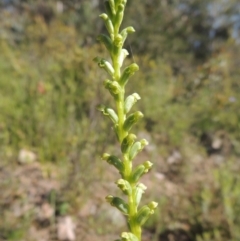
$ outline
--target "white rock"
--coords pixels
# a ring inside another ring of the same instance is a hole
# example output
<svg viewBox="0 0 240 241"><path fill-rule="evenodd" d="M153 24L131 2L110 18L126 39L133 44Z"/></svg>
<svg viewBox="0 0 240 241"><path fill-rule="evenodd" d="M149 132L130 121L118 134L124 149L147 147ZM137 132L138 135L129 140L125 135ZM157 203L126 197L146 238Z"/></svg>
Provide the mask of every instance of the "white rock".
<svg viewBox="0 0 240 241"><path fill-rule="evenodd" d="M165 179L165 175L163 173L157 172L153 174L155 175L155 177L160 181L166 180Z"/></svg>
<svg viewBox="0 0 240 241"><path fill-rule="evenodd" d="M59 1L57 1L56 6L56 8L57 12L61 14L61 12L62 14L64 10L64 6L63 2Z"/></svg>
<svg viewBox="0 0 240 241"><path fill-rule="evenodd" d="M172 155L168 157L167 162L167 163L171 165L171 164L175 164L180 162L182 158L182 156L180 152L175 150L176 151L173 151Z"/></svg>
<svg viewBox="0 0 240 241"><path fill-rule="evenodd" d="M48 203L46 202L42 204L40 209L39 212L39 219L43 220L47 220L51 218L54 214L54 210L52 206Z"/></svg>
<svg viewBox="0 0 240 241"><path fill-rule="evenodd" d="M65 216L67 217L61 218L59 219L57 227L57 235L59 240L68 241L74 241L76 239L75 230L76 227L72 220L73 219L69 216Z"/></svg>
<svg viewBox="0 0 240 241"><path fill-rule="evenodd" d="M213 140L212 144L212 148L216 149L220 149L221 148L223 144L221 139L219 138L217 138Z"/></svg>
<svg viewBox="0 0 240 241"><path fill-rule="evenodd" d="M18 156L18 162L22 164L27 164L35 162L37 158L36 154L31 151L25 149L21 149Z"/></svg>

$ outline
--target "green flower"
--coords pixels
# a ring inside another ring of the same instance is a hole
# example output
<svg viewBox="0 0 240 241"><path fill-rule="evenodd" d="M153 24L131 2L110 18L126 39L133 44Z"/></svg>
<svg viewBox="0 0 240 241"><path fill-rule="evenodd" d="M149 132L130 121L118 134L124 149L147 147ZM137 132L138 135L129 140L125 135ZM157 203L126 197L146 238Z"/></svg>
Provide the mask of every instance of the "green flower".
<svg viewBox="0 0 240 241"><path fill-rule="evenodd" d="M124 43L129 33L136 32L132 26L124 28L120 33L121 24L123 20L125 7L128 0L109 0L105 2L106 13L101 14L100 17L104 22L109 35L101 34L98 38L105 46L109 53L111 58L111 63L102 58L97 57L93 60L98 64L100 68L104 69L110 77L102 83L112 96L114 100L116 108L111 108L101 104L98 108L104 115L110 118L114 125L113 128L118 139L121 152L121 158L117 157L119 155L111 155L107 153L103 154L102 159L114 167L119 171L121 178L116 181L118 187L126 197L126 199L109 195L106 197L106 201L126 215L128 219L129 232L123 232L120 239L115 241L141 241L141 228L151 214L153 213L157 206L157 202L151 202L138 210L142 196L147 188L144 184L139 183L140 178L152 168L152 162L146 161L134 168L134 159L143 149L149 143L144 139L136 142L137 136L129 132L138 121L143 118L142 112L138 111L128 114L136 102L141 99L137 93L133 93L125 99L125 87L131 77L139 70L139 66L134 62L122 70L123 63L128 54L127 50L123 48Z"/></svg>

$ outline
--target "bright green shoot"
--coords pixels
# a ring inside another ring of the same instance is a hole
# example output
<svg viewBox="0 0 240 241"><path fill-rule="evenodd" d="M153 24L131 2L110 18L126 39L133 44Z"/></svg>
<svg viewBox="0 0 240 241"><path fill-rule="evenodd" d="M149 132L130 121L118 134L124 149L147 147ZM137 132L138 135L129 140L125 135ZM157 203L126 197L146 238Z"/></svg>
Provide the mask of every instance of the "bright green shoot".
<svg viewBox="0 0 240 241"><path fill-rule="evenodd" d="M121 146L122 158L105 153L102 158L117 169L122 177L116 183L123 193L127 198L123 199L109 195L105 198L110 204L120 210L127 218L129 228L129 232L122 233L120 239L115 241L141 241L141 228L148 218L154 211L157 206L157 202L152 202L139 208L139 206L142 195L146 189L145 185L139 182L140 177L144 174L148 172L152 165L151 161L145 161L143 164L133 167L133 160L143 149L148 143L145 139L138 141L136 136L130 132L132 128L144 115L139 111L129 114L132 107L140 98L138 94L134 93L125 99L125 87L129 79L139 68L136 63L131 64L122 71L121 68L129 52L123 46L128 34L135 32L134 28L130 27L120 30L121 25L127 0L105 0L106 13L100 15L104 22L108 31L109 36L101 34L98 38L105 46L109 53L111 58L111 63L101 57L97 57L93 60L98 63L99 67L104 69L110 77L104 81L104 86L110 93L114 99L116 104L116 110L101 105L99 109L102 113L110 118L113 123L115 132L118 140Z"/></svg>

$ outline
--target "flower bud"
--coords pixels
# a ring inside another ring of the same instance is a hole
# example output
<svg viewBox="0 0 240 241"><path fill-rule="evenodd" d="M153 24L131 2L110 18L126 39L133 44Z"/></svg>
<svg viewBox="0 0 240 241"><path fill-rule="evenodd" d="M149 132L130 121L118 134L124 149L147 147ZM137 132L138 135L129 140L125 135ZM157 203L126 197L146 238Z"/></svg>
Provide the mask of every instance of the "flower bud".
<svg viewBox="0 0 240 241"><path fill-rule="evenodd" d="M102 160L104 160L108 162L110 164L114 166L115 166L116 170L117 168L120 173L123 171L123 164L121 160L117 157L109 154L108 153L104 153L102 157Z"/></svg>
<svg viewBox="0 0 240 241"><path fill-rule="evenodd" d="M113 43L115 47L116 46L117 48L121 48L123 45L123 39L121 35L119 33L114 39Z"/></svg>
<svg viewBox="0 0 240 241"><path fill-rule="evenodd" d="M133 144L136 138L137 137L133 134L128 134L123 140L121 144L121 149L122 153L128 153L129 151L129 150Z"/></svg>
<svg viewBox="0 0 240 241"><path fill-rule="evenodd" d="M142 207L139 211L137 215L136 220L141 227L147 220L152 213L149 207L145 205L145 206Z"/></svg>
<svg viewBox="0 0 240 241"><path fill-rule="evenodd" d="M107 116L116 124L118 121L118 117L114 110L103 105L99 105L101 106L98 106L98 110L100 110L103 114L103 115Z"/></svg>
<svg viewBox="0 0 240 241"><path fill-rule="evenodd" d="M136 93L135 93L131 95L126 98L125 103L124 110L126 115L129 111L130 111L132 107L137 101L141 99L141 97Z"/></svg>
<svg viewBox="0 0 240 241"><path fill-rule="evenodd" d="M119 81L122 86L126 85L126 84L131 76L137 71L139 70L139 66L135 63L132 63L132 64L125 68L123 72Z"/></svg>
<svg viewBox="0 0 240 241"><path fill-rule="evenodd" d="M117 31L118 32L123 19L124 12L124 8L125 8L124 4L119 4L118 7L115 18L115 27Z"/></svg>
<svg viewBox="0 0 240 241"><path fill-rule="evenodd" d="M124 194L129 195L132 193L132 189L131 186L129 182L123 179L119 179L116 183L118 187L122 190Z"/></svg>
<svg viewBox="0 0 240 241"><path fill-rule="evenodd" d="M103 19L106 27L110 35L113 34L114 34L114 28L112 22L108 16L108 15L104 13L99 16L99 17Z"/></svg>
<svg viewBox="0 0 240 241"><path fill-rule="evenodd" d="M144 162L143 164L145 168L144 174L145 173L147 173L152 167L153 165L154 164L149 161Z"/></svg>
<svg viewBox="0 0 240 241"><path fill-rule="evenodd" d="M153 209L153 211L157 208L158 204L159 203L153 201L149 203L148 206L152 211Z"/></svg>
<svg viewBox="0 0 240 241"><path fill-rule="evenodd" d="M143 119L143 114L139 111L138 111L134 113L128 116L128 117L125 121L123 127L126 132L130 131L130 130L134 124L138 122L142 117Z"/></svg>
<svg viewBox="0 0 240 241"><path fill-rule="evenodd" d="M123 232L121 235L121 241L139 241L139 240L133 233L127 232Z"/></svg>
<svg viewBox="0 0 240 241"><path fill-rule="evenodd" d="M153 164L149 161L147 161L142 164L137 166L136 168L132 173L130 181L131 179L131 182L135 183L138 182L138 181L143 174L147 173L152 166Z"/></svg>
<svg viewBox="0 0 240 241"><path fill-rule="evenodd" d="M132 173L130 180L133 184L134 183L138 182L138 181L143 174L144 174L145 168L143 164L139 165L138 165L134 171Z"/></svg>
<svg viewBox="0 0 240 241"><path fill-rule="evenodd" d="M150 215L152 215L158 204L156 202L152 202L147 205L143 206L139 211L137 215L136 220L139 224L141 226L146 222Z"/></svg>
<svg viewBox="0 0 240 241"><path fill-rule="evenodd" d="M113 47L113 44L111 38L110 39L107 35L101 34L97 37L97 40L103 43L108 51L111 52Z"/></svg>
<svg viewBox="0 0 240 241"><path fill-rule="evenodd" d="M110 19L113 20L116 13L115 8L114 0L107 0L109 1L104 1L105 9Z"/></svg>
<svg viewBox="0 0 240 241"><path fill-rule="evenodd" d="M135 142L131 148L129 152L129 159L132 160L133 160L138 153L147 145L148 145L148 144L147 140L143 139L139 142Z"/></svg>
<svg viewBox="0 0 240 241"><path fill-rule="evenodd" d="M134 33L135 31L135 29L131 26L129 27L128 27L122 30L120 34L121 34L123 38L123 43L126 39L128 34L130 33Z"/></svg>
<svg viewBox="0 0 240 241"><path fill-rule="evenodd" d="M106 201L110 203L111 205L115 207L123 213L123 214L128 215L129 207L127 203L125 201L118 197L114 197L110 195L109 194L106 198Z"/></svg>
<svg viewBox="0 0 240 241"><path fill-rule="evenodd" d="M109 90L110 94L114 97L116 97L116 95L118 95L122 90L122 89L118 82L116 81L105 80L104 83L105 88Z"/></svg>
<svg viewBox="0 0 240 241"><path fill-rule="evenodd" d="M93 59L96 63L97 62L99 67L104 69L110 76L113 76L114 74L114 70L112 66L109 62L104 59L97 57Z"/></svg>
<svg viewBox="0 0 240 241"><path fill-rule="evenodd" d="M139 142L141 143L142 149L147 145L149 144L147 140L145 139L143 139Z"/></svg>
<svg viewBox="0 0 240 241"><path fill-rule="evenodd" d="M123 62L125 58L129 55L128 51L126 49L122 49L119 57L119 64L121 68L123 63Z"/></svg>
<svg viewBox="0 0 240 241"><path fill-rule="evenodd" d="M141 200L142 196L142 195L145 191L147 188L144 184L140 183L139 183L136 188L134 197L137 208Z"/></svg>
<svg viewBox="0 0 240 241"><path fill-rule="evenodd" d="M114 123L118 123L118 117L114 110L110 108L106 108L105 113L106 116L107 114Z"/></svg>
<svg viewBox="0 0 240 241"><path fill-rule="evenodd" d="M141 143L139 142L135 142L131 148L129 152L129 159L132 160L134 159L137 154L141 151Z"/></svg>
<svg viewBox="0 0 240 241"><path fill-rule="evenodd" d="M124 6L125 4L126 6L127 0L121 0L121 2Z"/></svg>

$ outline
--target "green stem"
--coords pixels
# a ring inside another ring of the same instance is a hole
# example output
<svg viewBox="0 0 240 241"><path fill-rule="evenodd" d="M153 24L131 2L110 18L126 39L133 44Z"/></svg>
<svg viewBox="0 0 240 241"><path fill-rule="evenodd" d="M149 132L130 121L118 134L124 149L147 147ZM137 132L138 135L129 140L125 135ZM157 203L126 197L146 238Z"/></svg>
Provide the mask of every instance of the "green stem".
<svg viewBox="0 0 240 241"><path fill-rule="evenodd" d="M119 56L114 56L113 59L113 67L115 72L114 73L114 78L117 82L120 78L121 74L119 60L118 62Z"/></svg>
<svg viewBox="0 0 240 241"><path fill-rule="evenodd" d="M129 195L129 220L128 220L131 232L138 237L139 241L141 241L141 228L136 222L134 219L135 219L137 212L137 206L134 200L135 188L136 190L135 183L132 187L133 191L131 195Z"/></svg>
<svg viewBox="0 0 240 241"><path fill-rule="evenodd" d="M124 214L128 214L128 221L130 232L131 232L129 237L129 232L122 234L125 236L120 240L136 240L141 241L141 226L152 211L148 208L152 206L153 210L157 204L153 202L149 207L145 205L141 209L142 211L138 213L138 206L144 189L142 189L142 194L140 188L136 183L138 180L137 174L141 175L141 168L145 165L140 165L140 169L135 169L133 175L133 167L132 160L138 153L145 145L146 139L139 142L135 142L136 136L132 138L126 130L124 130L125 124L128 131L131 128L131 124L135 124L140 117L133 114L139 114L140 112L129 115L126 124L125 122L127 118L126 112L128 112L136 101L141 98L136 93L128 97L125 109L125 85L130 77L138 70L138 66L136 64L132 64L127 67L121 75L121 69L122 63L126 54L122 48L128 32L134 32L133 27L129 27L125 34L123 33L119 33L119 29L122 21L124 8L127 0L109 0L108 4L109 17L104 14L101 16L106 22L110 37L102 39L102 41L110 52L112 63L111 70L113 66L114 71L110 71L110 74L112 78L112 87L110 84L109 91L114 96L116 107L117 117L113 120L122 151L122 159L123 163L117 158L113 160L110 160L120 172L124 180L120 180L119 186L124 193L128 195L128 209L124 209ZM125 201L120 198L116 197L118 199L113 199L118 202L110 203L122 211L122 207L120 205L126 206ZM146 166L151 165L147 162ZM146 173L149 168L146 167ZM113 109L112 112L116 115ZM128 129L128 123L130 127ZM111 156L108 153L107 156ZM108 68L107 71L109 75Z"/></svg>
<svg viewBox="0 0 240 241"><path fill-rule="evenodd" d="M125 90L123 86L117 100L116 101L117 111L119 120L118 125L118 135L120 143L121 143L124 138L128 133L123 129L123 125L126 118L126 116L124 112L124 102L125 102L124 98L125 94ZM115 81L119 81L121 74L121 70L119 60L120 51L117 51L117 53L113 54L113 59L112 57L114 72L114 77Z"/></svg>
<svg viewBox="0 0 240 241"><path fill-rule="evenodd" d="M134 197L136 186L135 184L131 184L133 192L129 195L128 194L129 210L129 220L128 220L131 232L138 237L139 241L141 241L141 227L135 222L134 218L136 217L137 211L137 206L134 200ZM121 92L119 95L118 99L116 100L116 104L119 121L118 122L118 132L119 142L121 143L123 140L128 134L123 128L123 125L126 118L126 114L124 112L124 107L125 101L124 99L125 89L123 86ZM125 168L124 178L128 180L132 172L132 161L130 161L126 155L123 155L124 164ZM119 57L120 56L117 55L113 56L113 62L114 72L115 70L114 79L118 81L121 75L120 66L118 61Z"/></svg>
<svg viewBox="0 0 240 241"><path fill-rule="evenodd" d="M128 195L129 212L129 216L128 221L130 228L131 232L138 237L139 241L141 241L141 226L140 226L136 223L135 218L137 214L137 206L135 202L135 197L134 199L136 188L136 184L131 184L132 192L132 193ZM124 175L125 174L124 178L128 181L130 177L132 172L132 163L126 155L123 155L123 156L125 171Z"/></svg>
<svg viewBox="0 0 240 241"><path fill-rule="evenodd" d="M123 125L126 118L126 116L124 112L124 88L123 88L119 96L119 98L116 103L118 116L119 119L118 124L118 130L119 142L121 143L124 138L125 138L128 133L123 129Z"/></svg>

